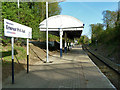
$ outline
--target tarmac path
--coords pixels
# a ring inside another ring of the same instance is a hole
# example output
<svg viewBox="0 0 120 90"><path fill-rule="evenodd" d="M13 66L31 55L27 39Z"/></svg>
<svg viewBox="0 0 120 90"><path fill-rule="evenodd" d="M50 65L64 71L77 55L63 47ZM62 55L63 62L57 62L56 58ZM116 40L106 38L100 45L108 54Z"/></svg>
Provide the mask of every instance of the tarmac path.
<svg viewBox="0 0 120 90"><path fill-rule="evenodd" d="M49 55L49 60L54 62L50 63L42 63L41 65L41 61L38 61L35 65L31 65L29 74L26 73L26 71L23 71L18 74L15 75L15 84L12 85L11 82L11 78L8 78L3 84L3 88L115 88L111 83L96 66L90 59L82 49L83 48L73 48L71 51L66 54L65 55L64 53L62 58L59 57L59 53L54 54L56 55L50 56Z"/></svg>

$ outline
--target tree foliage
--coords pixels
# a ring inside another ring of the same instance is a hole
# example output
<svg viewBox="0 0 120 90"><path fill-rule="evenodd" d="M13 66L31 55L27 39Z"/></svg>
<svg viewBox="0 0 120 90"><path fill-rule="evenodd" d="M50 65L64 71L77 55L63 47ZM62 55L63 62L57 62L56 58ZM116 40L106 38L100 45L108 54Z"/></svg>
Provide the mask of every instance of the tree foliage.
<svg viewBox="0 0 120 90"><path fill-rule="evenodd" d="M40 22L44 20L46 17L46 6L45 2L20 2L20 6L18 10L17 2L2 2L2 22L4 19L5 18L15 22L28 26L32 28L32 38L38 40L42 40L44 41L46 36L45 32L40 32L39 30L39 26ZM60 14L61 10L61 9L58 2L53 3L49 4L49 17L51 16ZM3 43L4 41L5 40L6 40L3 36ZM4 27L3 28L3 33L4 31ZM4 26L4 24L2 25Z"/></svg>
<svg viewBox="0 0 120 90"><path fill-rule="evenodd" d="M78 44L88 44L92 41L86 36L85 35L81 36L81 37L76 40L78 40Z"/></svg>
<svg viewBox="0 0 120 90"><path fill-rule="evenodd" d="M110 28L111 28L115 27L115 23L117 19L117 12L113 11L105 10L107 11L103 11L102 15L103 13L103 20L104 24L107 29Z"/></svg>
<svg viewBox="0 0 120 90"><path fill-rule="evenodd" d="M105 23L101 24L100 23L96 24L91 24L90 27L91 25L92 35L92 43L95 43L97 39L98 43L102 43L106 44L104 43L108 44L112 42L116 42L116 43L120 44L120 38L119 40L120 32L120 11L115 11L117 12L113 11L111 11L105 10L107 11L103 11L103 22ZM105 26L105 30L104 28Z"/></svg>
<svg viewBox="0 0 120 90"><path fill-rule="evenodd" d="M102 24L98 23L96 24L91 24L90 27L91 25L92 35L92 41L94 44L96 40L99 40L99 42L101 37L99 36L101 35L103 31L103 27L104 27Z"/></svg>

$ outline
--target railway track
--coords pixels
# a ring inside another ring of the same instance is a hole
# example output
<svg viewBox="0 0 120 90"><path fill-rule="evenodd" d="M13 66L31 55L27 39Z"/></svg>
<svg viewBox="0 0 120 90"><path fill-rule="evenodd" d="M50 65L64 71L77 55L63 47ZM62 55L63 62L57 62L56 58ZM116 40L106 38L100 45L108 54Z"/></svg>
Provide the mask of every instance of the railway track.
<svg viewBox="0 0 120 90"><path fill-rule="evenodd" d="M101 60L100 58L90 51L84 46L83 45L83 49L88 55L91 59L99 68L102 72L102 74L103 72L105 76L106 74L106 76L117 89L120 90L120 74L119 69L118 69L111 67L112 66L107 63L103 61L105 60ZM119 67L118 66L118 68L119 68Z"/></svg>

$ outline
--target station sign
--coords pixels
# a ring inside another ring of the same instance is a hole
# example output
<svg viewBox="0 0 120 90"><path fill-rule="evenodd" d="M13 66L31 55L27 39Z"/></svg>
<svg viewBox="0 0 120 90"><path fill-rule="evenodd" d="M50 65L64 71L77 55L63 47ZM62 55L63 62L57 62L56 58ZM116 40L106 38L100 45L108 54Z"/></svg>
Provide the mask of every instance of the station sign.
<svg viewBox="0 0 120 90"><path fill-rule="evenodd" d="M26 38L32 38L32 28L28 27L29 26L22 25L18 23L11 21L7 19L4 19L4 35L9 37L13 37Z"/></svg>

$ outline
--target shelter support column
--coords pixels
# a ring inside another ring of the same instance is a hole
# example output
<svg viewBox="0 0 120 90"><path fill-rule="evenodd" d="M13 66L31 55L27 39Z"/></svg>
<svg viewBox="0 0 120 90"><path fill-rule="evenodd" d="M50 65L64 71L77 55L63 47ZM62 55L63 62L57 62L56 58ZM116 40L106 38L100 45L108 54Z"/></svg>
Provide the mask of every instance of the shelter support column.
<svg viewBox="0 0 120 90"><path fill-rule="evenodd" d="M68 41L68 51L70 51L69 46L70 48L70 43Z"/></svg>
<svg viewBox="0 0 120 90"><path fill-rule="evenodd" d="M63 33L62 29L60 29L60 57L62 57L62 37Z"/></svg>
<svg viewBox="0 0 120 90"><path fill-rule="evenodd" d="M67 53L67 33L65 31L65 38L64 36L65 40L65 43L64 52Z"/></svg>

